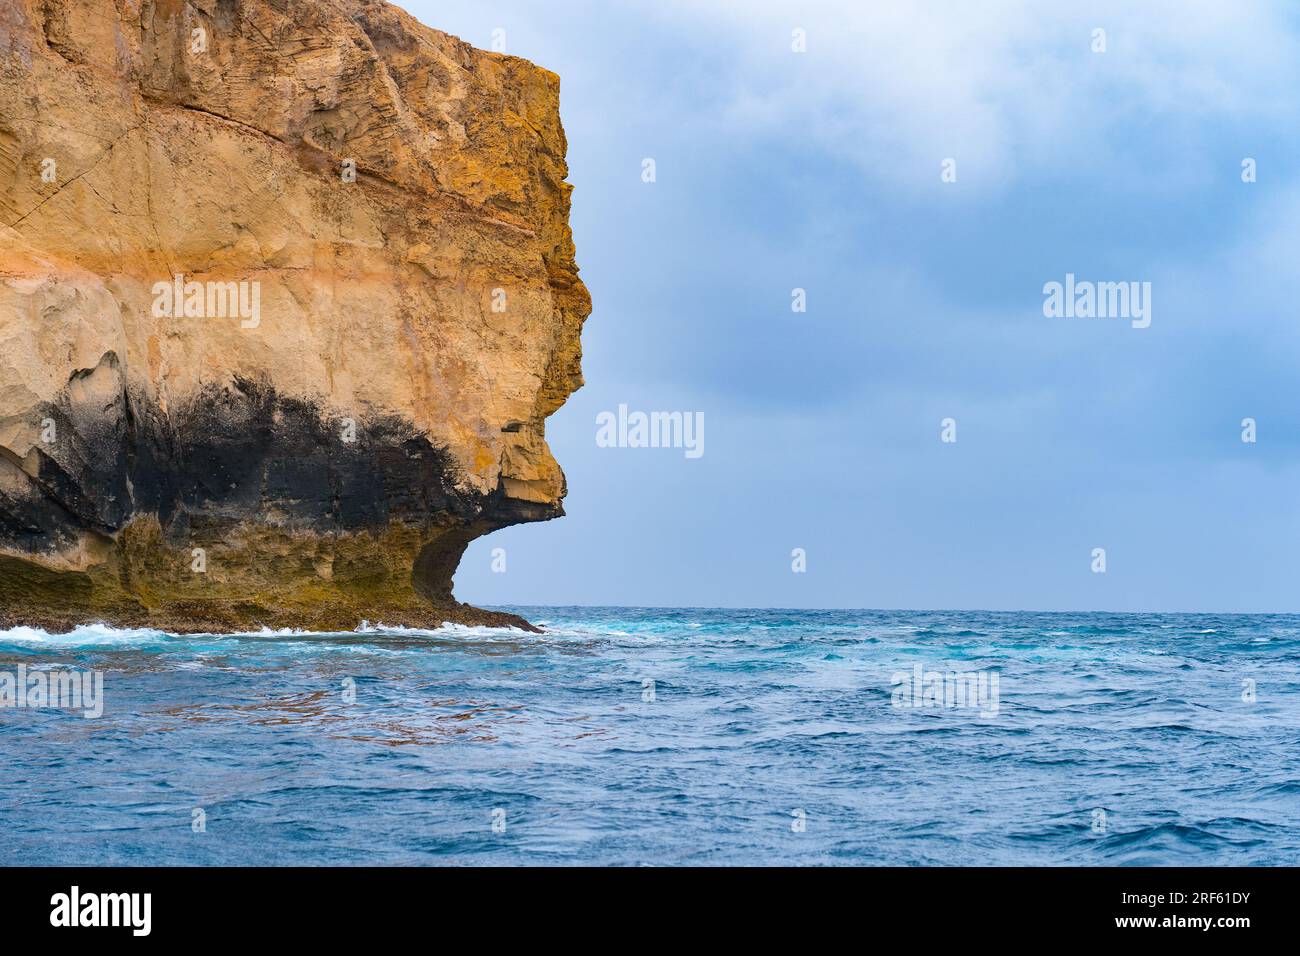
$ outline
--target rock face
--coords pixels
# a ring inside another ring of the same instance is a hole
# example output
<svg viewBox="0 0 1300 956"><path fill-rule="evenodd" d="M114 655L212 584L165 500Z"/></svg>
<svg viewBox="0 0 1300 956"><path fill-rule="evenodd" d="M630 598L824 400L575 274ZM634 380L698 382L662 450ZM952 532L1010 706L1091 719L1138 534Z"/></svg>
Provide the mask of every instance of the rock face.
<svg viewBox="0 0 1300 956"><path fill-rule="evenodd" d="M187 631L273 627L351 629L362 623L523 622L455 604L451 579L470 540L508 525L560 516L566 485L544 439L544 422L581 383L579 335L591 305L575 264L557 76L517 58L479 51L377 0L3 0L0 4L0 624L64 628L93 620Z"/></svg>

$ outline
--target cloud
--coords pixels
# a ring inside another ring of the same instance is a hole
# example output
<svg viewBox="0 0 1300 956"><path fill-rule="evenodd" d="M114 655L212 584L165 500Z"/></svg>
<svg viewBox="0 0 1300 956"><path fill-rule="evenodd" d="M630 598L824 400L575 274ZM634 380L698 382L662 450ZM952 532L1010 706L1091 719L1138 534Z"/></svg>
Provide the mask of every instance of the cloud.
<svg viewBox="0 0 1300 956"><path fill-rule="evenodd" d="M721 121L737 130L807 139L884 179L917 185L937 182L941 159L957 158L959 181L1004 185L1028 169L1059 163L1062 154L1085 152L1092 175L1113 176L1136 140L1152 141L1172 152L1192 143L1209 120L1291 116L1296 104L1298 48L1287 5L1259 0L1227 4L1210 0L1160 0L1139 4L1102 0L1079 10L1026 0L866 3L837 0L795 9L784 3L725 0L708 4L675 0L659 8L663 15L690 24L701 45L721 46L732 59L731 90ZM807 30L807 53L791 53L791 30ZM1093 53L1093 29L1105 30L1105 53Z"/></svg>

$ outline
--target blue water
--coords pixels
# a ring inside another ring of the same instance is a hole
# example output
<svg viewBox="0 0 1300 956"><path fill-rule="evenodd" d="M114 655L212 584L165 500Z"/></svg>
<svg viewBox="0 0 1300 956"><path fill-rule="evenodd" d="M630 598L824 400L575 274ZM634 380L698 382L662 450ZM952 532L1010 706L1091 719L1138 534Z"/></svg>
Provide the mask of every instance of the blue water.
<svg viewBox="0 0 1300 956"><path fill-rule="evenodd" d="M180 637L94 627L57 637L22 629L0 633L0 670L53 665L104 672L105 714L96 720L59 710L0 707L0 864L1300 864L1300 616L1261 616L511 608L548 627L545 635L486 629ZM998 707L896 706L892 677L917 665L940 672L977 670L998 677ZM1243 700L1247 679L1255 681L1256 700ZM194 832L195 809L203 810L205 830Z"/></svg>

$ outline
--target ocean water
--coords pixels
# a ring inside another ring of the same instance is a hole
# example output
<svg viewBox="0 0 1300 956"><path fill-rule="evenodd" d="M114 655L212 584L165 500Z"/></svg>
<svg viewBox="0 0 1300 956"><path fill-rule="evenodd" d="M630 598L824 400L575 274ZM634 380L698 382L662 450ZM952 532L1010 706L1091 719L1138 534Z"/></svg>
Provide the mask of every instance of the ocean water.
<svg viewBox="0 0 1300 956"><path fill-rule="evenodd" d="M0 707L0 864L755 864L1135 864L1300 864L1300 617L929 612L509 608L547 626L545 635L452 626L434 632L374 628L347 634L271 633L180 637L91 626L61 637L23 629L0 632L0 673L60 668L102 672L104 708L99 718L40 707ZM949 672L982 674L983 697L958 699Z"/></svg>

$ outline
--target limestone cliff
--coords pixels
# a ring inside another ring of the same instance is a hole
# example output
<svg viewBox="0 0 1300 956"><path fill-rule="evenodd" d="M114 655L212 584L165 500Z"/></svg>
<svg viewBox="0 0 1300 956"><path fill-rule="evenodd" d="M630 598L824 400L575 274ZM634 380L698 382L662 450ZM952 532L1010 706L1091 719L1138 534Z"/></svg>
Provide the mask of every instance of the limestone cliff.
<svg viewBox="0 0 1300 956"><path fill-rule="evenodd" d="M450 581L468 542L494 529L561 515L565 481L544 440L544 422L581 383L579 335L591 305L575 264L558 77L521 59L480 51L377 0L0 0L0 623L62 628L93 620L187 631L267 626L349 630L364 620L421 627L450 621L510 621L454 603Z"/></svg>

